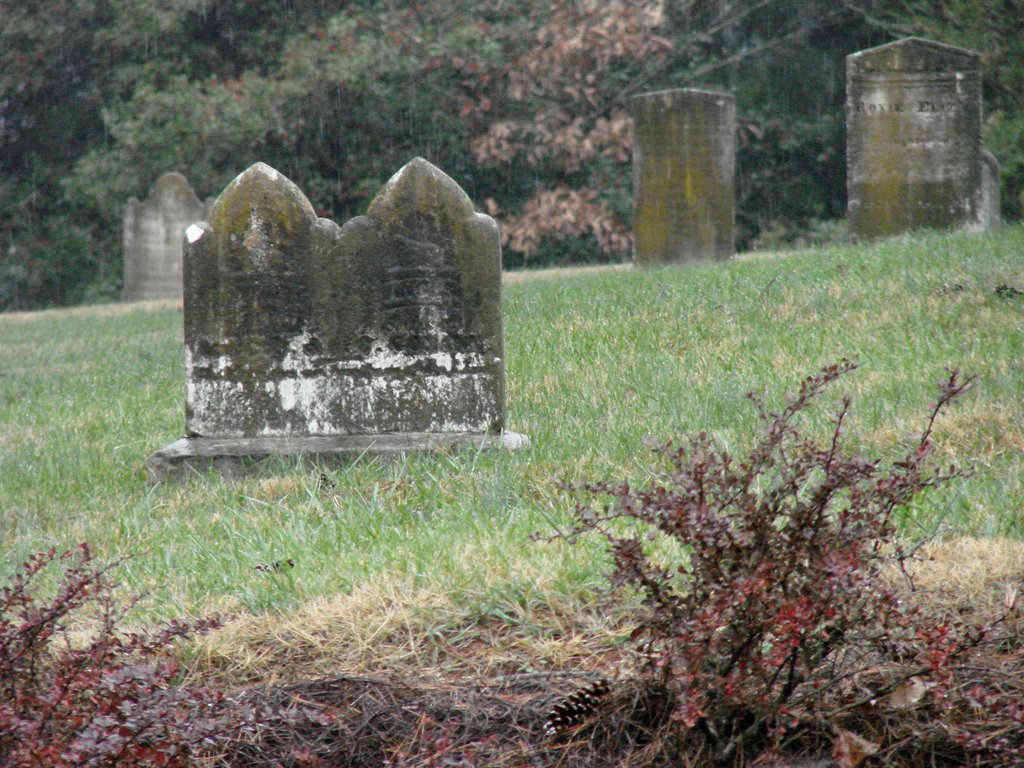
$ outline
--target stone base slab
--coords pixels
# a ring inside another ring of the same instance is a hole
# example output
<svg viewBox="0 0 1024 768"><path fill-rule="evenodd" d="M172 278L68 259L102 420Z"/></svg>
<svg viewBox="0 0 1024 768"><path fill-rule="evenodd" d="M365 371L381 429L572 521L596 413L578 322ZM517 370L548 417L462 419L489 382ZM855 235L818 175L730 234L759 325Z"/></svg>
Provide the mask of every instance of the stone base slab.
<svg viewBox="0 0 1024 768"><path fill-rule="evenodd" d="M530 445L529 438L519 433L504 432L498 433L396 433L357 435L226 438L204 437L182 438L152 455L147 461L147 473L150 484L166 480L182 480L190 476L202 476L213 470L226 477L235 477L272 469L276 466L301 464L332 465L344 464L364 456L384 457L423 452L497 449L516 450Z"/></svg>

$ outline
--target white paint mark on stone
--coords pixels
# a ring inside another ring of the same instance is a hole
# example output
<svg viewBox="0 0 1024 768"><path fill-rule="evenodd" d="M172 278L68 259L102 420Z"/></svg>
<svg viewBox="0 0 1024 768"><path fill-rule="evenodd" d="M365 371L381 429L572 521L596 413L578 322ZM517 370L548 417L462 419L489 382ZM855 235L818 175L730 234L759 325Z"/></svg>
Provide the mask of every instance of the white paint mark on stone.
<svg viewBox="0 0 1024 768"><path fill-rule="evenodd" d="M430 354L437 366L447 371L452 371L453 362L451 354L441 352Z"/></svg>
<svg viewBox="0 0 1024 768"><path fill-rule="evenodd" d="M191 224L186 230L185 234L187 239L190 244L193 244L203 237L205 230L197 224Z"/></svg>
<svg viewBox="0 0 1024 768"><path fill-rule="evenodd" d="M410 417L414 411L426 416L426 423L412 431L463 432L481 432L500 415L501 403L491 400L488 376L474 373L450 373L427 374L413 378L395 377L385 373L368 377L326 375L288 378L275 382L264 382L261 388L277 400L283 412L291 414L288 418L265 423L255 430L259 436L282 436L290 434L326 434L377 433L391 431L411 431L401 404L408 406ZM245 405L247 397L240 382L206 380L188 382L188 398L193 411L192 428L200 434L210 434L214 426L222 436L240 436L224 430L223 423L226 416ZM478 404L476 411L453 417L449 403L467 399ZM347 403L346 423L337 423L333 417L339 402ZM424 414L424 405L433 404Z"/></svg>
<svg viewBox="0 0 1024 768"><path fill-rule="evenodd" d="M433 362L437 367L449 372L481 367L486 364L484 356L478 353L454 353L440 352L411 355L385 347L376 346L364 360L346 361L342 363L342 367L349 368L359 368L368 364L374 369L383 371L404 369L418 365L428 361Z"/></svg>
<svg viewBox="0 0 1024 768"><path fill-rule="evenodd" d="M280 382L278 386L278 392L282 409L286 411L291 411L295 409L296 403L296 386L300 383L296 380L287 379Z"/></svg>
<svg viewBox="0 0 1024 768"><path fill-rule="evenodd" d="M305 347L312 341L312 337L306 329L301 334L295 337L289 342L288 350L282 361L282 368L286 371L299 371L311 369L315 367L315 360L305 352Z"/></svg>
<svg viewBox="0 0 1024 768"><path fill-rule="evenodd" d="M280 173L278 172L272 167L263 163L258 163L258 169L266 175L270 180L277 181L280 177Z"/></svg>

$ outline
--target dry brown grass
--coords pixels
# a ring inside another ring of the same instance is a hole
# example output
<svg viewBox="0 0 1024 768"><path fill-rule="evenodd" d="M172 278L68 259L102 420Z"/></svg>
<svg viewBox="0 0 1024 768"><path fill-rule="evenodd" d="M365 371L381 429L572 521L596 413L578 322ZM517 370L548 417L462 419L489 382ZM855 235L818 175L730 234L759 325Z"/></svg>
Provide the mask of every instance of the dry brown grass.
<svg viewBox="0 0 1024 768"><path fill-rule="evenodd" d="M1008 592L1024 591L1024 541L995 538L991 539L959 538L946 541L931 542L919 550L909 570L921 594L921 599L962 614L990 615L1001 611Z"/></svg>
<svg viewBox="0 0 1024 768"><path fill-rule="evenodd" d="M482 679L525 672L552 671L598 672L616 678L634 673L642 660L624 644L630 628L624 621L610 619L599 606L563 606L503 619L453 621L456 609L446 595L427 591L397 593L369 583L346 595L315 601L290 614L250 616L234 619L219 631L196 641L192 677L231 685L306 681L336 675L384 674L435 679ZM960 539L930 543L918 550L909 569L922 600L962 615L992 615L1001 609L1008 590L1024 590L1024 542L1006 539Z"/></svg>
<svg viewBox="0 0 1024 768"><path fill-rule="evenodd" d="M285 764L296 755L330 755L330 764L358 768L385 764L415 767L462 765L643 768L709 764L701 748L677 741L666 727L671 698L652 678L636 675L638 658L624 650L625 627L612 625L597 609L553 611L463 627L460 632L430 630L431 612L450 614L452 608L443 594L385 594L368 586L353 594L312 604L290 616L238 619L201 643L194 675L239 688L238 703L262 714L251 733L225 754L219 765L229 768L254 768ZM911 569L922 599L961 614L992 615L1003 610L1004 595L1024 582L1024 543L1000 539L958 539L928 544L917 551ZM965 753L921 713L928 709L923 703L897 718L850 712L841 725L885 745L894 765L960 765ZM601 675L613 679L612 693L582 725L554 736L545 733L545 717L559 700ZM792 756L771 765L830 766L827 758L835 733L811 730L789 746ZM1017 652L1002 650L988 662L979 658L976 674L989 672L1005 684L1018 682ZM735 765L767 765L739 756Z"/></svg>
<svg viewBox="0 0 1024 768"><path fill-rule="evenodd" d="M367 586L336 598L316 601L291 614L254 616L235 619L218 631L196 641L192 677L229 685L302 681L336 675L384 674L433 679L479 679L516 673L558 670L594 671L606 674L624 664L635 668L636 660L622 647L623 635L597 608L564 607L502 621L465 619L459 626L452 618L454 609L444 595L423 592L394 594ZM435 616L445 616L447 626L439 626Z"/></svg>

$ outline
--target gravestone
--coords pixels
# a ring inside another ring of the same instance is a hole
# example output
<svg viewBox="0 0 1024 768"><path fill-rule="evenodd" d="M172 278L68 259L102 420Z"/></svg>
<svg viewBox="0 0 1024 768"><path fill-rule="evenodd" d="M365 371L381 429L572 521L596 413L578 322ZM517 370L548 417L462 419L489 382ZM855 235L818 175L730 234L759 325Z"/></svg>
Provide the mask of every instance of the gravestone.
<svg viewBox="0 0 1024 768"><path fill-rule="evenodd" d="M867 238L892 235L921 228L951 229L988 226L992 219L991 169L983 153L980 54L969 50L916 38L908 38L847 56L847 140L848 218L853 234ZM986 204L984 177L990 175Z"/></svg>
<svg viewBox="0 0 1024 768"><path fill-rule="evenodd" d="M182 298L182 260L184 232L191 223L206 218L209 205L200 201L183 175L174 171L160 176L146 199L141 203L132 197L125 206L123 218L124 275L123 301L132 301Z"/></svg>
<svg viewBox="0 0 1024 768"><path fill-rule="evenodd" d="M505 403L500 243L497 226L489 216L475 213L470 199L450 177L418 157L389 179L364 215L341 225L318 217L299 187L265 164L257 163L233 180L215 202L209 221L192 224L186 232L185 271L186 437L152 456L149 464L152 479L210 465L230 474L269 457L299 456L323 460L434 449L519 447L528 443L524 436L504 431Z"/></svg>
<svg viewBox="0 0 1024 768"><path fill-rule="evenodd" d="M1001 203L1000 182L1001 168L995 156L987 150L983 149L982 154L981 208L979 222L982 228L989 229L997 228L1001 223Z"/></svg>
<svg viewBox="0 0 1024 768"><path fill-rule="evenodd" d="M631 100L634 124L633 173L634 201L634 261L642 266L728 259L734 255L735 141L736 98L728 94L696 89L675 89L639 95Z"/></svg>

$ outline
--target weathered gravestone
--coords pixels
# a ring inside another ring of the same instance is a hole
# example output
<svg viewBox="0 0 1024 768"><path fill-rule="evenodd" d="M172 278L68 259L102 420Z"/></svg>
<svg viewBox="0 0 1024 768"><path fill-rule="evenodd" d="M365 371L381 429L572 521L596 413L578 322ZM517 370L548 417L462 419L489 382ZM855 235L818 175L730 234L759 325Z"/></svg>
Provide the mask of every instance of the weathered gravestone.
<svg viewBox="0 0 1024 768"><path fill-rule="evenodd" d="M500 247L497 225L489 216L475 213L468 197L451 178L423 159L415 158L388 181L364 215L341 226L318 216L297 186L270 167L258 162L232 181L215 202L209 221L193 224L186 233L185 264L186 437L151 457L152 479L211 464L229 473L271 456L303 456L322 460L432 449L518 447L528 443L524 436L504 431L505 405Z"/></svg>
<svg viewBox="0 0 1024 768"><path fill-rule="evenodd" d="M132 301L160 299L181 299L183 275L182 259L184 232L191 223L205 219L210 207L198 199L184 176L174 171L160 176L145 201L141 202L134 198L129 200L124 210L123 221L124 275L123 301Z"/></svg>
<svg viewBox="0 0 1024 768"><path fill-rule="evenodd" d="M979 221L981 228L994 229L1001 225L1001 202L1000 181L1001 169L998 161L992 153L983 148L982 157L981 207Z"/></svg>
<svg viewBox="0 0 1024 768"><path fill-rule="evenodd" d="M992 173L998 186L998 172L983 155L980 55L972 51L918 38L908 38L847 56L847 139L848 217L852 233L864 237L888 236L920 228L948 229L989 226L998 216L998 194L992 195Z"/></svg>
<svg viewBox="0 0 1024 768"><path fill-rule="evenodd" d="M634 262L643 266L706 260L724 260L734 255L735 139L735 98L728 94L696 89L677 89L639 95L632 99L634 124L633 175L634 199Z"/></svg>

